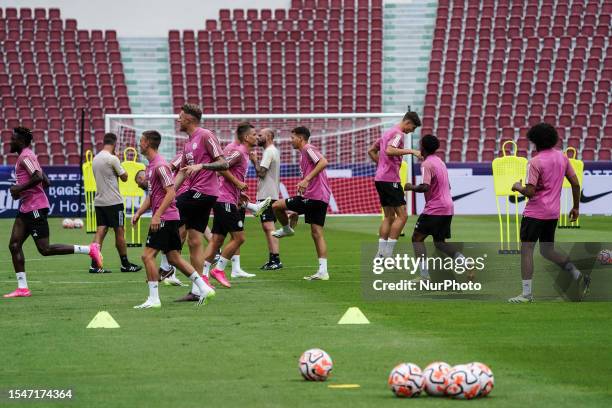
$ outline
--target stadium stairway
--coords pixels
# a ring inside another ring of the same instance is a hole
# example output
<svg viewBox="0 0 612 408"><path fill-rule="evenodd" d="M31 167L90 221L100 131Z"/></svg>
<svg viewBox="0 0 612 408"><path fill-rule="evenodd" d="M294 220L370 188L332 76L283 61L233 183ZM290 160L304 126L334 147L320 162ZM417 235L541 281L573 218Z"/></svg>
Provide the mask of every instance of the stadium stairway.
<svg viewBox="0 0 612 408"><path fill-rule="evenodd" d="M393 0L384 2L383 47L383 112L404 112L409 104L412 109L422 115L432 43L432 38L437 8L437 1L431 0Z"/></svg>
<svg viewBox="0 0 612 408"><path fill-rule="evenodd" d="M122 54L122 58L132 113L137 114L166 114L172 112L171 81L169 72L168 49L168 38L119 38ZM174 122L166 120L147 120L136 120L133 125L140 130L155 128L163 133L174 133Z"/></svg>

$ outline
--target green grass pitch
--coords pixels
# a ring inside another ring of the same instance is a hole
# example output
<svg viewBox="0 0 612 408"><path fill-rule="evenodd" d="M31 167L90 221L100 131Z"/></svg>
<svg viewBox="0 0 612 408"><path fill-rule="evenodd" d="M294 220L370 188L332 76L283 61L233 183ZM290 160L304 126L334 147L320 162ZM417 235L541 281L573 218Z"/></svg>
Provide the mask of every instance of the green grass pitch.
<svg viewBox="0 0 612 408"><path fill-rule="evenodd" d="M404 302L365 302L361 296L359 264L361 243L375 242L379 217L329 217L326 229L331 280L327 282L306 282L301 277L315 272L316 258L308 230L301 221L296 236L281 241L281 256L286 268L280 271L258 271L258 267L268 258L258 221L247 218L247 241L242 252L243 269L257 273L257 278L237 282L231 289L219 289L216 299L204 308L171 302L185 293L185 288L160 286L162 310L132 310L132 306L143 302L148 294L144 273L120 273L111 232L104 247L105 265L115 273L100 276L87 273L89 258L79 255L41 258L30 239L26 245L28 279L34 296L28 299L0 299L0 363L0 388L73 388L74 400L69 403L35 402L34 406L125 407L246 407L337 406L366 407L399 406L460 406L539 407L612 406L611 304L606 302L539 302L529 305L510 305L502 302L434 301ZM456 364L478 360L489 364L495 373L496 386L489 398L467 402L423 397L406 402L393 397L385 382L394 364L410 361L423 366L436 359ZM301 380L296 361L304 350L314 347L324 348L334 359L334 373L327 383L311 383ZM497 216L457 217L453 220L453 241L498 241ZM559 241L610 241L612 217L582 217L580 230L558 230ZM7 247L12 220L1 220L0 289L5 293L15 288L15 279ZM52 219L51 242L86 243L92 238L81 231L62 230L60 219ZM335 324L349 306L358 306L371 321L370 325L347 326ZM111 330L84 328L99 310L109 311L122 328ZM330 389L327 384L360 383L360 389ZM129 249L130 260L139 262L140 248ZM411 216L405 231L411 231L416 218ZM521 283L516 276L517 294Z"/></svg>

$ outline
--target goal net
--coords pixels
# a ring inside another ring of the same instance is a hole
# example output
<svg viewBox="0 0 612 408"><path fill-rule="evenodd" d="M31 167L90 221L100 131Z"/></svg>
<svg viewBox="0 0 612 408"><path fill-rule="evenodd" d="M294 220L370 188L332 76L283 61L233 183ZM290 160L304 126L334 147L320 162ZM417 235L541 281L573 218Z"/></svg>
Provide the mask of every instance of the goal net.
<svg viewBox="0 0 612 408"><path fill-rule="evenodd" d="M401 120L403 113L371 114L357 113L353 114L304 114L288 115L282 114L254 115L203 115L202 126L215 133L223 147L235 139L235 130L239 122L248 121L257 129L272 128L276 131L275 142L281 153L281 195L285 198L296 194L296 187L301 178L299 166L300 155L298 151L294 150L290 142L291 130L298 126L307 126L311 132L310 143L317 147L329 162L327 173L332 191L332 195L328 210L330 215L355 215L380 214L380 205L373 179L376 167L367 154L369 146L387 130ZM121 152L128 147L137 147L140 136L144 130L155 129L162 134L160 152L167 160L171 159L182 150L188 136L178 130L177 121L178 115L122 114L106 115L106 131L115 133L118 137L118 147ZM254 168L250 166L247 178L249 196L255 197L257 183ZM412 207L412 198L410 194L407 196L409 212ZM405 145L410 148L412 138L407 135ZM408 180L412 180L411 165L408 165ZM259 155L261 159L261 148L257 147ZM406 157L407 163L411 164L410 157Z"/></svg>

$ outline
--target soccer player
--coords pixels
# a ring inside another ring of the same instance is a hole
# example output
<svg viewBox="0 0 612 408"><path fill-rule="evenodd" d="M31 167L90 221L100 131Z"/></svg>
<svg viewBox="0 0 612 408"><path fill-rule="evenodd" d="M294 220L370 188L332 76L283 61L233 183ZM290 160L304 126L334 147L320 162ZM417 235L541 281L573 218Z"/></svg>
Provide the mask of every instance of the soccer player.
<svg viewBox="0 0 612 408"><path fill-rule="evenodd" d="M177 207L180 213L181 221L187 232L187 241L189 248L191 264L202 272L204 264L204 251L202 245L202 239L208 223L211 210L219 194L219 183L216 171L225 170L228 166L223 156L223 151L216 136L209 130L199 127L202 115L201 109L196 104L186 104L182 107L179 117L180 130L188 134L189 138L184 147L181 168L198 166L199 171L193 171L187 174L181 170L177 175L175 181L176 188L181 190L182 183L188 179L189 189L177 197Z"/></svg>
<svg viewBox="0 0 612 408"><path fill-rule="evenodd" d="M402 160L402 156L411 154L419 157L419 151L404 148L404 134L414 132L421 124L418 114L414 112L407 112L400 123L385 132L381 138L369 149L368 154L377 163L377 167L374 180L384 214L384 217L379 229L379 245L377 257L388 257L392 255L396 243L404 227L407 220L406 203L399 173Z"/></svg>
<svg viewBox="0 0 612 408"><path fill-rule="evenodd" d="M125 182L128 176L126 171L122 167L118 158L115 154L117 136L113 133L106 133L104 137L103 149L95 156L92 162L92 168L96 184L96 192L94 200L97 228L94 239L101 247L109 228L113 228L115 235L115 245L121 260L121 272L136 272L142 270L141 266L130 263L127 256L127 249L125 239L124 221L125 217L123 202L119 189L118 178ZM89 269L89 273L111 273L110 269L98 268L93 260Z"/></svg>
<svg viewBox="0 0 612 408"><path fill-rule="evenodd" d="M39 253L44 256L49 256L71 254L85 254L90 256L98 268L102 267L102 257L99 246L96 242L88 246L55 244L49 244L49 228L47 218L49 211L49 202L44 190L49 184L49 180L42 170L34 153L31 149L32 135L30 129L23 127L18 127L13 130L10 143L10 152L19 154L15 167L16 184L10 187L10 193L13 199L20 200L18 213L14 222L10 239L9 247L16 276L18 288L12 292L4 295L5 298L24 297L31 297L31 292L28 287L25 269L25 260L22 247L28 236L32 236Z"/></svg>
<svg viewBox="0 0 612 408"><path fill-rule="evenodd" d="M577 283L583 297L587 294L591 280L590 276L582 273L577 269L567 256L555 251L554 242L557 222L560 212L560 197L564 178L567 178L572 188L573 206L569 214L572 222L577 220L579 215L580 187L578 179L567 157L559 150L555 148L558 141L558 134L555 128L549 124L541 123L530 128L527 134L528 140L534 144L538 153L528 161L527 178L523 187L521 179L512 186L512 190L521 194L529 199L523 212L520 231L521 251L522 294L509 299L509 303L527 303L533 301L532 285L533 273L533 254L536 242L540 241L540 255L566 270Z"/></svg>
<svg viewBox="0 0 612 408"><path fill-rule="evenodd" d="M258 179L257 194L257 202L260 203L271 197L273 203L280 198L280 152L274 143L274 130L270 128L261 129L257 137L257 144L264 149L261 162L258 162L258 157L256 151L252 150L249 156L252 163L255 168ZM279 253L279 240L271 234L274 232L276 219L272 207L268 206L260 217L262 228L266 238L269 251L269 260L260 268L264 270L276 270L283 268ZM257 208L250 204L246 207L256 214Z"/></svg>
<svg viewBox="0 0 612 408"><path fill-rule="evenodd" d="M232 267L232 277L252 277L256 275L246 273L239 269L239 258L234 257L245 240L244 227L244 219L245 213L243 209L239 208L242 192L247 189L247 184L244 182L248 168L248 153L256 143L256 133L253 126L247 122L241 122L237 128L235 141L226 146L223 154L230 170L221 171L220 192L218 199L214 206L214 216L212 232L213 237L205 252L205 259L204 275L208 276L214 254L222 246L228 232L232 238L223 249L217 265L209 274L223 286L231 287L224 271L230 259L237 264L237 268ZM186 167L185 171L188 176L199 170L200 164ZM192 286L192 291L180 300L189 302L197 292L196 288Z"/></svg>
<svg viewBox="0 0 612 408"><path fill-rule="evenodd" d="M294 235L294 231L289 224L289 219L286 211L290 210L296 213L305 215L305 222L311 226L311 233L319 260L319 267L317 273L303 278L307 280L328 280L329 276L327 268L327 248L324 236L324 225L331 191L325 169L328 163L325 157L312 145L308 143L310 136L310 129L301 126L293 129L291 139L292 147L301 152L300 167L303 177L297 186L297 195L289 198L276 201L273 205L276 217L283 227L272 233L275 237L280 238Z"/></svg>
<svg viewBox="0 0 612 408"><path fill-rule="evenodd" d="M449 256L454 258L465 257L452 245L444 241L451 237L451 223L454 212L454 207L451 194L447 168L445 164L435 153L439 147L439 140L434 136L429 134L422 137L420 141L420 154L424 159L421 165L422 181L417 187L407 182L404 190L425 194L426 205L418 219L412 237L413 247L417 257L424 257L426 253L424 242L429 235L433 237L435 247ZM421 279L431 279L426 264L421 267Z"/></svg>
<svg viewBox="0 0 612 408"><path fill-rule="evenodd" d="M206 284L193 266L186 262L180 255L182 245L179 232L180 217L176 206L174 182L170 168L158 151L162 136L155 130L144 131L140 139L140 151L148 160L146 175L148 182L148 195L132 219L132 224L136 223L142 214L151 208L153 214L142 258L146 271L149 289L149 296L143 304L133 307L137 309L160 308L161 304L158 291L159 276L155 258L160 251L166 254L168 261L182 272L198 287L200 294L198 300L199 305L215 295L215 291Z"/></svg>

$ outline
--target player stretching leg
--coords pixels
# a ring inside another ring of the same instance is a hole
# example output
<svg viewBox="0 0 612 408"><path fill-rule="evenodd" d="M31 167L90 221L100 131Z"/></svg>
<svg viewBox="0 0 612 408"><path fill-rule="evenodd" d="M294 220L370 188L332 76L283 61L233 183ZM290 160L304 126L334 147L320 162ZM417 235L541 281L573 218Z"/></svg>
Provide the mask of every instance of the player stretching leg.
<svg viewBox="0 0 612 408"><path fill-rule="evenodd" d="M49 256L71 254L86 254L90 256L98 268L102 268L102 257L98 244L94 243L88 246L74 245L49 244L49 228L47 218L49 211L49 202L44 190L49 184L49 180L43 172L35 154L31 149L32 135L30 129L22 127L16 127L13 132L10 143L10 152L19 154L15 167L16 181L18 182L9 189L14 200L20 199L19 209L12 229L9 246L16 275L18 287L15 291L4 295L5 298L24 297L30 297L31 293L27 284L25 268L25 259L22 247L26 239L31 235L40 254L44 256Z"/></svg>
<svg viewBox="0 0 612 408"><path fill-rule="evenodd" d="M454 207L450 191L450 185L446 165L435 153L439 147L438 138L432 135L424 135L420 141L420 153L424 159L421 165L422 182L417 187L408 182L405 186L405 191L414 191L418 193L424 193L426 204L416 224L412 237L413 246L416 257L426 257L426 251L424 242L427 237L432 235L435 247L450 257L459 258L465 257L452 245L444 241L451 236L451 224L454 211ZM420 279L430 279L429 273L426 262L421 268L421 274Z"/></svg>
<svg viewBox="0 0 612 408"><path fill-rule="evenodd" d="M583 297L587 294L591 280L590 276L582 273L577 269L567 256L555 251L554 241L557 222L560 211L560 197L564 178L568 179L572 189L573 201L573 207L569 213L571 222L576 221L579 215L580 187L578 179L567 157L559 150L555 148L558 141L558 133L554 127L544 122L531 127L527 134L529 141L535 145L538 155L529 159L526 185L522 186L522 179L513 185L512 190L518 192L529 199L523 212L520 231L521 247L521 258L522 294L509 299L509 303L525 303L533 301L532 287L533 271L533 254L536 242L540 241L540 252L542 256L558 265L570 274L577 283Z"/></svg>
<svg viewBox="0 0 612 408"><path fill-rule="evenodd" d="M264 148L263 154L261 162L258 162L257 154L253 149L250 154L250 159L256 170L258 180L257 191L257 198L258 204L254 204L248 203L247 208L256 216L260 216L262 229L266 237L269 253L269 260L259 269L268 270L275 270L283 268L279 253L279 242L277 238L272 235L275 229L274 225L277 220L271 207L267 207L264 212L258 205L264 204L271 199L272 204L279 199L280 193L280 152L274 143L274 129L266 128L259 131L258 138L258 145Z"/></svg>
<svg viewBox="0 0 612 408"><path fill-rule="evenodd" d="M146 171L149 193L144 201L132 219L132 224L136 223L142 214L150 208L153 214L145 247L142 257L146 270L149 289L149 296L143 304L133 307L137 309L156 308L161 307L158 290L159 276L155 258L159 251L165 253L169 262L180 270L198 287L200 295L198 299L200 304L215 296L214 290L208 286L200 276L195 268L184 260L180 254L182 246L179 234L180 217L176 206L174 184L171 171L163 157L157 153L161 140L161 136L157 131L151 130L143 132L140 142L140 150L149 162Z"/></svg>
<svg viewBox="0 0 612 408"><path fill-rule="evenodd" d="M416 112L407 112L399 124L386 131L380 139L372 145L368 152L370 156L377 164L375 179L375 184L384 213L384 217L379 229L379 248L376 257L388 257L392 255L396 243L407 221L406 203L399 173L403 155L411 154L419 157L419 151L403 148L404 142L404 133L411 133L422 124Z"/></svg>
<svg viewBox="0 0 612 408"><path fill-rule="evenodd" d="M291 141L293 148L301 152L300 167L304 178L297 185L297 195L289 198L276 201L273 206L276 216L282 226L272 234L276 237L280 238L293 235L294 231L289 224L289 218L286 211L290 210L298 214L305 214L305 222L311 225L311 233L316 249L319 261L319 267L317 273L303 278L307 280L328 280L329 276L327 268L327 248L324 236L324 225L329 201L331 193L325 169L328 163L321 153L312 145L308 143L310 132L307 127L296 127L292 132Z"/></svg>

